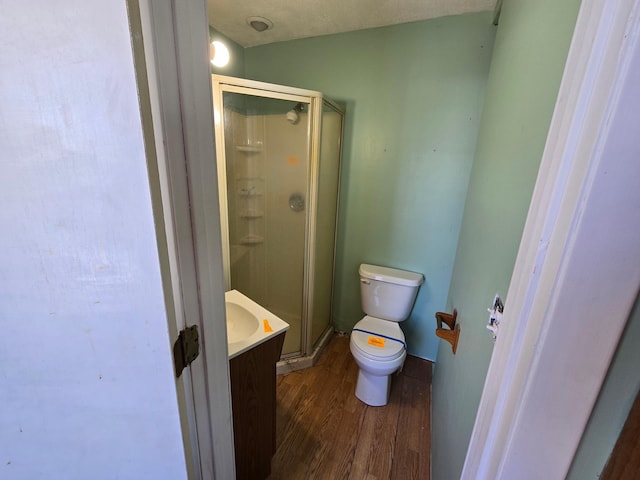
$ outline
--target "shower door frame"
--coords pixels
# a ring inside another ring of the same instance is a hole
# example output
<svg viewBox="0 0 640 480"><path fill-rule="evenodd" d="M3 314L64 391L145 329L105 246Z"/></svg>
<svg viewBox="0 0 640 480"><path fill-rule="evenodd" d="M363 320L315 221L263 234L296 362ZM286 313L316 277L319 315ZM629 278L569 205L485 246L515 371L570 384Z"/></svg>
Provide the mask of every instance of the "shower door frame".
<svg viewBox="0 0 640 480"><path fill-rule="evenodd" d="M226 159L224 109L223 96L225 92L256 96L309 104L309 121L307 129L308 147L308 163L306 193L308 198L307 217L305 223L305 246L303 264L303 288L300 348L300 356L309 356L313 349L312 333L313 309L313 280L315 272L315 242L318 194L317 185L318 181L323 104L327 103L344 116L344 110L337 104L322 96L322 92L221 75L212 74L212 82L215 138L222 141L216 141L216 151L218 178L219 198L225 290L231 289L229 222L228 209L228 197ZM297 352L285 356L286 358L297 357ZM334 264L331 268L335 269L335 235L334 238Z"/></svg>

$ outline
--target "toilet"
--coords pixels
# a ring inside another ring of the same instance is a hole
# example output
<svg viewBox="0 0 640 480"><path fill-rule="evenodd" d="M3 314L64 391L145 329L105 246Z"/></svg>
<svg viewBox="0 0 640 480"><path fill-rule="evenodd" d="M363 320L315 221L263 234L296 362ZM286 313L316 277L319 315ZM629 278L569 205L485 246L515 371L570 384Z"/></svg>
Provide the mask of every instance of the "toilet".
<svg viewBox="0 0 640 480"><path fill-rule="evenodd" d="M355 395L366 404L372 406L382 406L388 403L391 375L402 367L407 354L404 335L398 323L407 319L411 312L418 290L424 279L422 274L380 266L362 264L359 268L362 309L366 315L354 326L350 340L350 349L359 369Z"/></svg>

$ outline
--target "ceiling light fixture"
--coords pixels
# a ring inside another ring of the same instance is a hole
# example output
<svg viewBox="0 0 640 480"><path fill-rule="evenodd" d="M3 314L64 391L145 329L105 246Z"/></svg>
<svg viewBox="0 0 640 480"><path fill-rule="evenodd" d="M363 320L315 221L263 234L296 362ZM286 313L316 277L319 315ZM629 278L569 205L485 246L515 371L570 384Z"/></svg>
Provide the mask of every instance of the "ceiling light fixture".
<svg viewBox="0 0 640 480"><path fill-rule="evenodd" d="M247 18L247 24L251 27L258 32L262 32L272 28L273 27L273 23L265 17L256 16L252 16Z"/></svg>

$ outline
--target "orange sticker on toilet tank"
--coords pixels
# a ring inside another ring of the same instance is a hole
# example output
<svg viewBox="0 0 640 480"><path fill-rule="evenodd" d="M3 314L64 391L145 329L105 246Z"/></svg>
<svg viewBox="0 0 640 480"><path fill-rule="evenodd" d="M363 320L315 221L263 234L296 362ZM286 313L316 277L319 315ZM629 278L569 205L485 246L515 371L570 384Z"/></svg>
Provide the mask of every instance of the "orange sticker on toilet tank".
<svg viewBox="0 0 640 480"><path fill-rule="evenodd" d="M266 333L273 332L273 330L268 320L267 319L263 319L263 325L265 334Z"/></svg>
<svg viewBox="0 0 640 480"><path fill-rule="evenodd" d="M368 338L368 344L380 348L384 348L385 344L385 340L386 339L378 337L370 336Z"/></svg>

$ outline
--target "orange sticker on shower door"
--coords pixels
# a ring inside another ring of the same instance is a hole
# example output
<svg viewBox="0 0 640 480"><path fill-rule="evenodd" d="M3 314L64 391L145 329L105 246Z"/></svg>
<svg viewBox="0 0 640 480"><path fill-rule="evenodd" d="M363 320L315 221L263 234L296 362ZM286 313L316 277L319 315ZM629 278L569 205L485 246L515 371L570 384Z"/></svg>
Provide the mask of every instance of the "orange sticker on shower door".
<svg viewBox="0 0 640 480"><path fill-rule="evenodd" d="M385 340L386 339L378 337L370 336L368 338L368 344L379 348L384 348L385 344Z"/></svg>

